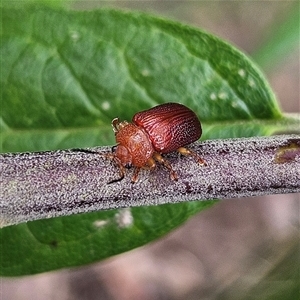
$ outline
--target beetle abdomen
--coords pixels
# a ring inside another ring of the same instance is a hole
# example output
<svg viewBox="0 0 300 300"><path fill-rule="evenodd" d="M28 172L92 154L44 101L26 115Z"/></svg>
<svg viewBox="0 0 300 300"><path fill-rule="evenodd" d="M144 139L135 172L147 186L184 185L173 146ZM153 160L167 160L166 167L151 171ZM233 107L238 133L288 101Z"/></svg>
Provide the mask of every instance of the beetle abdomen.
<svg viewBox="0 0 300 300"><path fill-rule="evenodd" d="M157 152L166 153L174 151L179 148L194 142L199 139L202 133L201 125L199 119L193 111L183 105L176 103L166 103L144 111L136 113L133 117L133 122L144 129L148 133L154 148Z"/></svg>

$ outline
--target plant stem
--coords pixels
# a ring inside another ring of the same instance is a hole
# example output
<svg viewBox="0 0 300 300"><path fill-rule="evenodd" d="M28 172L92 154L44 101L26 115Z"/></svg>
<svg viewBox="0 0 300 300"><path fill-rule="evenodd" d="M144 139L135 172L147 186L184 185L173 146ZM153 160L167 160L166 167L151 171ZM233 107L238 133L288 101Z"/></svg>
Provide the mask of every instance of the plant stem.
<svg viewBox="0 0 300 300"><path fill-rule="evenodd" d="M176 152L165 156L169 160L179 176L179 181L170 180L168 171L159 164L155 171L142 170L135 184L131 184L132 170L128 170L123 180L112 184L106 183L119 176L119 170L103 154L111 150L107 147L101 147L85 149L75 149L33 153L17 153L1 154L0 159L1 184L0 193L0 219L3 226L40 219L93 211L145 205L154 205L194 200L220 199L282 193L294 193L300 191L300 135L283 135L279 136L206 141L193 144L188 148L195 151L207 162L207 166L199 166L192 157L180 157Z"/></svg>

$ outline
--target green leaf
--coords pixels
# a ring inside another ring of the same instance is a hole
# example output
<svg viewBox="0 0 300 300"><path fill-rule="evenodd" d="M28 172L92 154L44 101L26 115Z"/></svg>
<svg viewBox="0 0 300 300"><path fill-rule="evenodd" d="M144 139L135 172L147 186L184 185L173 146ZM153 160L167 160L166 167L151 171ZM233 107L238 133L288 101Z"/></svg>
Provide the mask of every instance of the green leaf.
<svg viewBox="0 0 300 300"><path fill-rule="evenodd" d="M133 249L161 236L188 219L188 217L215 203L215 201L207 201L203 202L188 202L183 204L168 204L160 206L146 207L139 207L128 209L106 211L38 221L3 228L0 232L1 256L1 262L0 275L10 276L30 274L48 271L59 268L75 266L94 262L101 259Z"/></svg>
<svg viewBox="0 0 300 300"><path fill-rule="evenodd" d="M209 34L187 26L138 13L104 10L77 12L39 7L31 7L24 9L3 9L0 59L2 64L1 89L2 103L0 124L1 128L2 151L32 151L114 144L114 137L110 127L111 118L117 117L130 120L134 113L164 102L181 102L194 110L202 120L205 138L250 136L267 134L278 129L288 128L289 119L283 118L270 87L258 69L245 55L226 43ZM121 228L115 217L124 211L107 211L39 221L4 228L0 231L1 257L1 274L8 276L30 274L93 262L144 244L164 234L179 225L195 213L215 202L182 203L157 207L138 207L131 210L133 222L131 226Z"/></svg>
<svg viewBox="0 0 300 300"><path fill-rule="evenodd" d="M4 99L2 117L8 128L25 130L34 129L55 130L65 128L99 127L104 124L108 124L114 116L130 119L135 112L163 102L179 101L187 104L198 113L202 121L213 122L228 120L243 120L279 118L281 114L273 94L257 68L241 53L213 36L182 25L146 16L142 14L124 13L109 10L86 12L69 12L39 8L27 10L7 10L3 11L2 60L3 71L2 77L3 95Z"/></svg>

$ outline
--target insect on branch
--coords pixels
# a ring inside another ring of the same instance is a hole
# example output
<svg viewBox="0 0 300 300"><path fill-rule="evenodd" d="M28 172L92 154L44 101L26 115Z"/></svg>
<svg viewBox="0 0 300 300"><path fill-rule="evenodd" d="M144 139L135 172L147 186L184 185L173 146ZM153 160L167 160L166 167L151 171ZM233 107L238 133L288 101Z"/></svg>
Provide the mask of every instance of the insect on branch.
<svg viewBox="0 0 300 300"><path fill-rule="evenodd" d="M118 176L118 169L105 155L112 152L110 147L99 147L80 150L64 150L34 153L10 153L0 155L1 186L0 191L0 213L2 226L40 219L101 210L147 205L156 205L160 204L196 200L221 199L239 197L247 197L266 194L291 193L300 192L300 135L285 135L281 136L206 141L192 144L189 148L206 160L207 166L200 165L191 157L181 157L175 152L164 155L178 175L178 182L170 179L167 171L163 165L158 164L154 170L140 170L138 181L132 185L131 180L134 170L127 170L128 174L123 180L110 184L106 184Z"/></svg>

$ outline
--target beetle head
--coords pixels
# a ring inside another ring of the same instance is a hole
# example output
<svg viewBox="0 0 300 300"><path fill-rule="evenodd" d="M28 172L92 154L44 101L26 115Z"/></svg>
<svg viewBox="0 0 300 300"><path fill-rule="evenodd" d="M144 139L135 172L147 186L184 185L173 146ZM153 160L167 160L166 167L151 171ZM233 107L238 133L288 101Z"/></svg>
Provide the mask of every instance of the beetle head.
<svg viewBox="0 0 300 300"><path fill-rule="evenodd" d="M118 165L122 165L123 167L130 168L132 165L132 156L126 147L125 147L121 145L117 145L113 147L113 159Z"/></svg>

